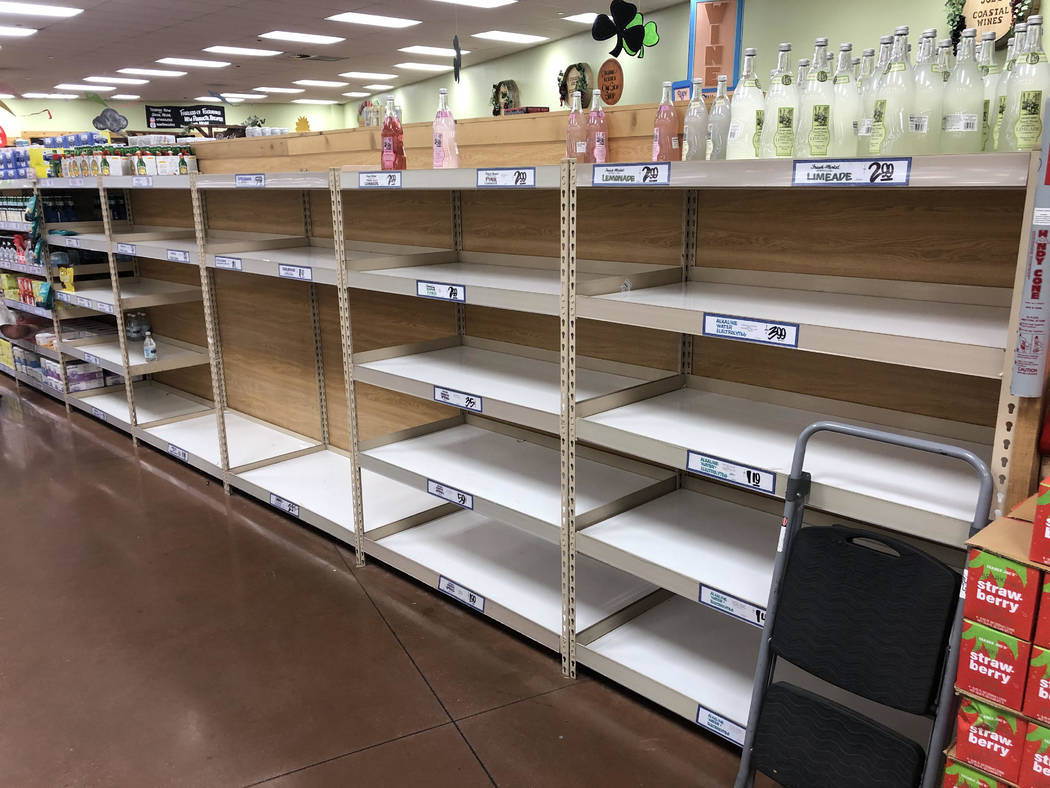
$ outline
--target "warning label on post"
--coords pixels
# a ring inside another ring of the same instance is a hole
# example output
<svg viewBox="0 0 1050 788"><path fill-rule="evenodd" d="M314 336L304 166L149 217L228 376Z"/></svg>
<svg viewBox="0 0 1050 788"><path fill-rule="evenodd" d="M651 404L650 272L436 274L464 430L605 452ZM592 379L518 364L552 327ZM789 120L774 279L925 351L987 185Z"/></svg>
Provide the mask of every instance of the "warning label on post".
<svg viewBox="0 0 1050 788"><path fill-rule="evenodd" d="M1010 394L1022 397L1036 397L1040 395L1043 385L1048 338L1050 338L1050 311L1045 284L1047 253L1050 242L1050 229L1041 228L1032 231L1022 300L1020 309L1014 356L1014 368Z"/></svg>

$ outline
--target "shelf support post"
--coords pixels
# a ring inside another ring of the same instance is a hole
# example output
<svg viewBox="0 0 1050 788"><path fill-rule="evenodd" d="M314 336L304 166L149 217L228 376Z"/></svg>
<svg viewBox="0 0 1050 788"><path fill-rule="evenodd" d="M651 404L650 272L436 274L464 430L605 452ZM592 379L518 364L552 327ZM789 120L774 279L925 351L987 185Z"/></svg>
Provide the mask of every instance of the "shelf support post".
<svg viewBox="0 0 1050 788"><path fill-rule="evenodd" d="M463 249L462 236L462 200L461 191L457 189L451 192L451 203L452 247L458 254ZM456 332L461 338L466 332L466 325L465 304L455 303Z"/></svg>
<svg viewBox="0 0 1050 788"><path fill-rule="evenodd" d="M329 422L325 381L323 348L317 285L311 281L309 288L314 346L315 373L317 388L321 437L322 443L327 447L330 441ZM301 193L301 199L303 223L303 234L309 246L312 236L312 214L311 195L310 191L303 189Z"/></svg>
<svg viewBox="0 0 1050 788"><path fill-rule="evenodd" d="M576 678L576 598L575 594L576 564L576 416L576 212L576 160L562 159L560 175L560 397L561 527L560 531L562 623L560 645L563 676Z"/></svg>
<svg viewBox="0 0 1050 788"><path fill-rule="evenodd" d="M60 379L66 413L70 413L68 382L64 355L61 351L61 320L59 316L58 302L54 295L54 290L56 282L55 272L51 262L50 248L46 223L46 219L43 209L43 196L38 186L34 186L33 190L36 208L35 217L40 234L43 239L41 264L44 270L45 281L52 286L52 304L51 311L53 332L55 336L54 347L56 351L60 368Z"/></svg>
<svg viewBox="0 0 1050 788"><path fill-rule="evenodd" d="M353 356L353 343L349 293L348 260L346 247L340 169L332 167L329 171L329 183L331 198L333 240L337 267L337 282L344 383L348 414L348 426L351 467L351 486L354 527L354 546L357 566L364 566L363 537L364 526L360 460L360 452Z"/></svg>
<svg viewBox="0 0 1050 788"><path fill-rule="evenodd" d="M688 282L690 270L695 264L698 239L698 221L699 191L695 189L687 189L683 196L683 206L681 240L681 255L682 283ZM679 334L679 372L688 375L692 373L693 351L693 334Z"/></svg>

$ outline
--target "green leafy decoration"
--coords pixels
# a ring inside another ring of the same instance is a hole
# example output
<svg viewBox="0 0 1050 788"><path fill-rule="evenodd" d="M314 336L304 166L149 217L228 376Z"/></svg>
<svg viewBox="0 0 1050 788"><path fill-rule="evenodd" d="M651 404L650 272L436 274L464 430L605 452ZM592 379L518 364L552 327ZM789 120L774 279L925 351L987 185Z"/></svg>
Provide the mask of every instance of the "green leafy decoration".
<svg viewBox="0 0 1050 788"><path fill-rule="evenodd" d="M1014 572L1021 581L1022 587L1027 585L1028 568L1020 563L982 551L978 551L973 559L967 565L972 568L981 568L982 572L978 580L982 580L990 574L1000 588L1004 586L1010 571Z"/></svg>
<svg viewBox="0 0 1050 788"><path fill-rule="evenodd" d="M1026 741L1039 742L1038 754L1044 754L1050 747L1050 729L1034 724L1029 726L1029 731L1026 737Z"/></svg>
<svg viewBox="0 0 1050 788"><path fill-rule="evenodd" d="M630 23L626 27L623 48L629 55L644 58L644 47L653 46L659 42L659 36L656 23L651 21L644 22L642 13L637 13ZM627 32L638 26L643 26L641 42L634 50L633 41L638 35Z"/></svg>

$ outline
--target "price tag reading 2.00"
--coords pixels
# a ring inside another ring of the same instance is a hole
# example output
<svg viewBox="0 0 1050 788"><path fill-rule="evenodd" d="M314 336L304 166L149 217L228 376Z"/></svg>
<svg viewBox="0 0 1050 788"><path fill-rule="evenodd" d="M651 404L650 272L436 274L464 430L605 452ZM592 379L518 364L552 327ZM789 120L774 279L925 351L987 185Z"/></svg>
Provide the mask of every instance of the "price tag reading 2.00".
<svg viewBox="0 0 1050 788"><path fill-rule="evenodd" d="M793 164L793 186L908 186L910 182L910 169L912 160L909 156L900 158L825 160L796 160Z"/></svg>

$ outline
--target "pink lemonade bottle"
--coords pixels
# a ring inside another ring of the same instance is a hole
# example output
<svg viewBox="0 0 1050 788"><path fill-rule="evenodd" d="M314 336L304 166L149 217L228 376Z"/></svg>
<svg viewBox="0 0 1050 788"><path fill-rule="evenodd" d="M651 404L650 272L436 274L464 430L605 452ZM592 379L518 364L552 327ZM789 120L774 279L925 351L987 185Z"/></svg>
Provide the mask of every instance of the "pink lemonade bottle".
<svg viewBox="0 0 1050 788"><path fill-rule="evenodd" d="M403 142L403 131L402 126L394 111L394 99L389 95L386 99L385 115L381 133L382 149L382 170L399 170L407 168Z"/></svg>
<svg viewBox="0 0 1050 788"><path fill-rule="evenodd" d="M456 137L455 121L448 107L448 90L442 87L439 91L439 104L433 126L433 169L458 168L459 164Z"/></svg>
<svg viewBox="0 0 1050 788"><path fill-rule="evenodd" d="M679 126L678 117L671 98L671 82L665 80L662 87L662 96L655 118L653 136L652 161L681 161L681 150L678 132Z"/></svg>
<svg viewBox="0 0 1050 788"><path fill-rule="evenodd" d="M572 95L572 102L566 132L566 156L575 160L579 163L587 163L591 161L588 155L588 131L585 117L582 110L580 91L574 91Z"/></svg>
<svg viewBox="0 0 1050 788"><path fill-rule="evenodd" d="M600 90L596 89L592 91L592 100L587 125L587 143L589 160L594 163L605 163L607 159L607 123L604 111L601 105Z"/></svg>

